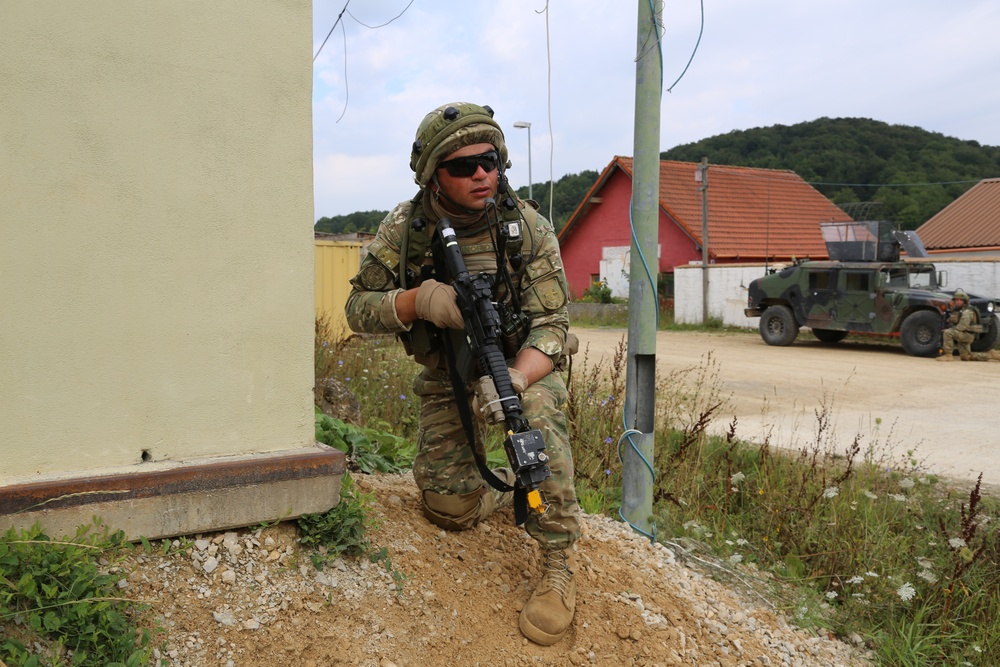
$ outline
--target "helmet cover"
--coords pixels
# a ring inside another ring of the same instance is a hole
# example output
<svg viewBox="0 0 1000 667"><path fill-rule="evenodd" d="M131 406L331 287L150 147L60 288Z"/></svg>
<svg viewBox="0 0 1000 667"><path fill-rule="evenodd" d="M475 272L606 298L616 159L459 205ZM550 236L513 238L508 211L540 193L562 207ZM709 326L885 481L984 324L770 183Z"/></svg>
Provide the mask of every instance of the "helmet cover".
<svg viewBox="0 0 1000 667"><path fill-rule="evenodd" d="M441 161L455 151L466 146L479 143L489 143L497 149L500 157L500 172L507 166L508 155L503 133L499 125L493 118L493 110L489 107L463 102L456 102L441 106L426 115L417 130L416 137L411 149L410 168L414 171L416 183L422 187L427 185Z"/></svg>

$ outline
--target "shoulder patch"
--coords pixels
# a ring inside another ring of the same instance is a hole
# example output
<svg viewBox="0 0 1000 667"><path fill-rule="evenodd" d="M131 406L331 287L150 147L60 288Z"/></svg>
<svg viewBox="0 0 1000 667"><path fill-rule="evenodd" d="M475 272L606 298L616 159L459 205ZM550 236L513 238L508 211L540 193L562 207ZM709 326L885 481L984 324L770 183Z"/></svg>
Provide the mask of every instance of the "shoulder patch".
<svg viewBox="0 0 1000 667"><path fill-rule="evenodd" d="M399 255L398 251L392 248L376 237L369 246L368 252L376 258L386 267L391 271L399 264Z"/></svg>
<svg viewBox="0 0 1000 667"><path fill-rule="evenodd" d="M537 281L549 274L553 273L556 269L549 257L543 256L538 258L526 267L526 271L529 279L533 282Z"/></svg>
<svg viewBox="0 0 1000 667"><path fill-rule="evenodd" d="M543 307L549 312L556 310L564 306L566 302L566 295L557 277L553 276L548 279L534 285L533 289Z"/></svg>
<svg viewBox="0 0 1000 667"><path fill-rule="evenodd" d="M383 291L393 285L393 276L389 269L379 262L368 262L359 272L358 279L361 284L366 290L373 291Z"/></svg>

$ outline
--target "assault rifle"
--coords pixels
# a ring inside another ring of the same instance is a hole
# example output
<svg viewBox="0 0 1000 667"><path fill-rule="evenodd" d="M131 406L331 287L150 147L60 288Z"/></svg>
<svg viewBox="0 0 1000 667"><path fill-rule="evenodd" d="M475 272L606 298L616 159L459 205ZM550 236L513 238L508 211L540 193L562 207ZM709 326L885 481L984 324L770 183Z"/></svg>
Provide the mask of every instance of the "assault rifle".
<svg viewBox="0 0 1000 667"><path fill-rule="evenodd" d="M455 340L447 335L443 336L456 399L481 472L490 485L502 491L515 491L515 521L522 524L529 508L542 514L547 507L539 487L540 483L551 475L547 463L549 459L541 432L532 428L524 415L520 401L514 390L504 356L502 344L503 329L501 319L493 300L493 279L487 274L470 275L457 240L457 235L449 219L443 218L438 221L432 244L436 272L451 280L465 324L465 340ZM465 396L465 382L478 372L479 376L475 383L477 399L488 423L503 422L506 434L503 446L516 478L516 487L510 487L490 472L476 450L469 416L471 412ZM456 347L462 343L469 356L460 360ZM501 255L497 262L505 261Z"/></svg>

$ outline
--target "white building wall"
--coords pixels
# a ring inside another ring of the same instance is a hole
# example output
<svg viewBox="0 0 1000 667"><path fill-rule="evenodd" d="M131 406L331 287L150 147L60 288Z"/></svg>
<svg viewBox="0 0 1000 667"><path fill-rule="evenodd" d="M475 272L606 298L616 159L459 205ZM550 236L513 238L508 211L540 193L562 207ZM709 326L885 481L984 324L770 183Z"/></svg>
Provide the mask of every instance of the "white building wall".
<svg viewBox="0 0 1000 667"><path fill-rule="evenodd" d="M628 298L630 291L630 268L631 246L624 246L612 247L602 248L602 259L600 263L600 277L610 288L613 297ZM657 246L657 258L653 260L647 260L654 282L658 273L660 246Z"/></svg>
<svg viewBox="0 0 1000 667"><path fill-rule="evenodd" d="M994 260L961 261L955 260L936 260L932 259L937 269L944 272L946 276L946 289L950 291L960 288L975 295L1000 299L1000 261Z"/></svg>
<svg viewBox="0 0 1000 667"><path fill-rule="evenodd" d="M753 279L763 276L766 270L763 265L751 264L730 264L726 265L710 265L708 269L708 313L710 318L717 318L727 325L756 327L759 318L748 318L742 313L747 304L748 286ZM699 323L703 321L703 292L702 269L700 264L675 267L674 294L675 320L679 323Z"/></svg>

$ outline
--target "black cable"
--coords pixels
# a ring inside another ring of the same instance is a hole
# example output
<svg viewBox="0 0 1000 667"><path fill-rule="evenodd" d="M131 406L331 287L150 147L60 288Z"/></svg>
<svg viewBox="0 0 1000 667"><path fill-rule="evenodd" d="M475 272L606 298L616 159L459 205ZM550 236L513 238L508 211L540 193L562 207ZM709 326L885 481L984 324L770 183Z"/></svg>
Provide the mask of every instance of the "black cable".
<svg viewBox="0 0 1000 667"><path fill-rule="evenodd" d="M332 33L336 27L338 23L340 23L343 15L347 10L350 0L347 0L344 7L339 14L335 22L328 33L326 37L314 56L313 60L314 64L318 56L324 47Z"/></svg>
<svg viewBox="0 0 1000 667"><path fill-rule="evenodd" d="M410 0L410 1L407 5L399 14L388 21L382 24L374 26L367 25L356 18L352 13L348 12L349 16L353 19L358 23L363 26L370 29L377 29L388 25L394 21L402 16L410 7L413 4L414 0Z"/></svg>

